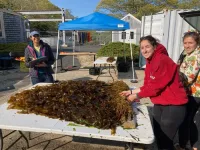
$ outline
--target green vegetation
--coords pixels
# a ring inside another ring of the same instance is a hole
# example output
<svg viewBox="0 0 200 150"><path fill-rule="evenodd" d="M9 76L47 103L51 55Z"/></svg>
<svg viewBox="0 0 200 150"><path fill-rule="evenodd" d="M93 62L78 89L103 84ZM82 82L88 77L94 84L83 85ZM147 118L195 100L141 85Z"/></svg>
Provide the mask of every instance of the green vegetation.
<svg viewBox="0 0 200 150"><path fill-rule="evenodd" d="M111 43L102 47L98 52L97 55L97 57L105 56L110 57L122 57L126 56L129 60L131 57L130 44L119 42L115 42ZM139 59L139 50L140 52L139 46L138 46L134 44L132 44L133 54L133 60L135 60L135 61Z"/></svg>
<svg viewBox="0 0 200 150"><path fill-rule="evenodd" d="M84 126L79 124L73 123L71 123L71 122L66 126L81 126L79 127Z"/></svg>
<svg viewBox="0 0 200 150"><path fill-rule="evenodd" d="M0 3L0 8L9 8L9 9L17 11L27 10L31 11L29 10L59 10L59 8L51 3L50 2L49 0L0 0L1 4Z"/></svg>
<svg viewBox="0 0 200 150"><path fill-rule="evenodd" d="M0 53L4 53L15 52L24 52L25 49L27 45L27 43L7 43L5 44L0 44Z"/></svg>
<svg viewBox="0 0 200 150"><path fill-rule="evenodd" d="M20 61L20 71L23 72L29 72L29 68L26 67L24 62L22 61Z"/></svg>
<svg viewBox="0 0 200 150"><path fill-rule="evenodd" d="M141 19L142 16L146 15L150 15L158 12L163 10L164 9L168 10L171 9L199 9L200 7L200 1L198 0L154 0L101 0L96 8L96 11L109 12L110 14L120 18L129 13L140 19Z"/></svg>
<svg viewBox="0 0 200 150"><path fill-rule="evenodd" d="M46 10L55 11L59 11L60 9L60 8L51 3L49 0L0 0L0 9L3 8L9 9L13 11L42 11ZM30 28L33 29L37 29L45 33L46 35L45 31L57 31L58 23L59 22L31 22L30 24ZM55 14L51 14L53 15L24 15L24 18L31 19L35 18L39 19L48 18L61 18L61 15ZM66 18L71 19L75 18L74 17L70 12L70 10L66 9Z"/></svg>
<svg viewBox="0 0 200 150"><path fill-rule="evenodd" d="M27 45L27 43L9 43L5 44L0 44L0 56L9 56L9 54L10 52L15 53L16 56L19 57L20 57L24 55L24 51ZM29 72L29 69L26 67L24 62L22 61L19 62L20 67L20 71L23 72Z"/></svg>

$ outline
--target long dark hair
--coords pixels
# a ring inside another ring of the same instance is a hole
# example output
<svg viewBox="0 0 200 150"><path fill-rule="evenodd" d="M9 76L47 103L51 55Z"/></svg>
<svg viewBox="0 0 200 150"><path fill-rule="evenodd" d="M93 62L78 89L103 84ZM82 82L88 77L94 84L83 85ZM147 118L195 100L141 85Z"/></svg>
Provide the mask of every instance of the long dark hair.
<svg viewBox="0 0 200 150"><path fill-rule="evenodd" d="M141 42L145 40L149 41L150 44L154 47L156 47L158 44L159 43L157 39L150 35L142 37L140 39L140 45L141 43Z"/></svg>

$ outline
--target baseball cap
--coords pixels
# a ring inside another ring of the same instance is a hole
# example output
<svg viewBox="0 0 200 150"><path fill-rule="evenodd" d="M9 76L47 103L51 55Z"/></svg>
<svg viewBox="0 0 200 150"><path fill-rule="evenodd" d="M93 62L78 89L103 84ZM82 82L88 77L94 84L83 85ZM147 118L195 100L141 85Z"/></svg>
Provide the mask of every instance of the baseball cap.
<svg viewBox="0 0 200 150"><path fill-rule="evenodd" d="M30 36L39 35L40 35L38 31L32 31L30 34Z"/></svg>

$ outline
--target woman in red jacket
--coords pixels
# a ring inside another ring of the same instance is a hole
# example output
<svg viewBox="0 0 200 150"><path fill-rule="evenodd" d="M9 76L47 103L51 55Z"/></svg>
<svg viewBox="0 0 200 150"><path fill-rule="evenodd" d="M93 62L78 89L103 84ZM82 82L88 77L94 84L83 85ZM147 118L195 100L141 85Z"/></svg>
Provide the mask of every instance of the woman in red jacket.
<svg viewBox="0 0 200 150"><path fill-rule="evenodd" d="M140 99L145 97L149 97L154 105L153 110L153 124L154 132L159 150L174 150L173 145L173 140L176 133L180 125L183 121L186 114L186 105L185 105L188 101L186 93L181 82L180 81L177 66L168 55L166 49L163 45L159 44L155 38L151 36L145 36L140 39L140 47L142 55L146 58L146 67L145 72L144 85L141 87L131 91L124 91L119 94L123 96L126 96L128 101L132 102L137 99Z"/></svg>

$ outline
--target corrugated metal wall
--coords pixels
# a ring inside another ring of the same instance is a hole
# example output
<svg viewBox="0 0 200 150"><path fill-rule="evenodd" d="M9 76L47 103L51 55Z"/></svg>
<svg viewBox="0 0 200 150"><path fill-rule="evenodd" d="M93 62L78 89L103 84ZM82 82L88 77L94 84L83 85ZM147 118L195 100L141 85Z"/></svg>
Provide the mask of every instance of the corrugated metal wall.
<svg viewBox="0 0 200 150"><path fill-rule="evenodd" d="M169 55L173 60L175 62L177 62L178 59L180 54L183 50L183 45L182 38L185 32L186 32L189 30L193 29L189 24L180 17L179 13L182 12L187 11L189 10L177 10L169 11L171 10L167 11L164 11L158 14L153 15L149 16L143 16L142 19L142 23L141 36L151 35L155 37L160 40L161 43L167 48ZM141 65L145 63L144 62L140 62Z"/></svg>
<svg viewBox="0 0 200 150"><path fill-rule="evenodd" d="M142 25L141 36L152 35L158 39L161 40L163 39L163 35L164 27L163 29L164 21L164 14L157 14L159 15L146 16L142 17Z"/></svg>

